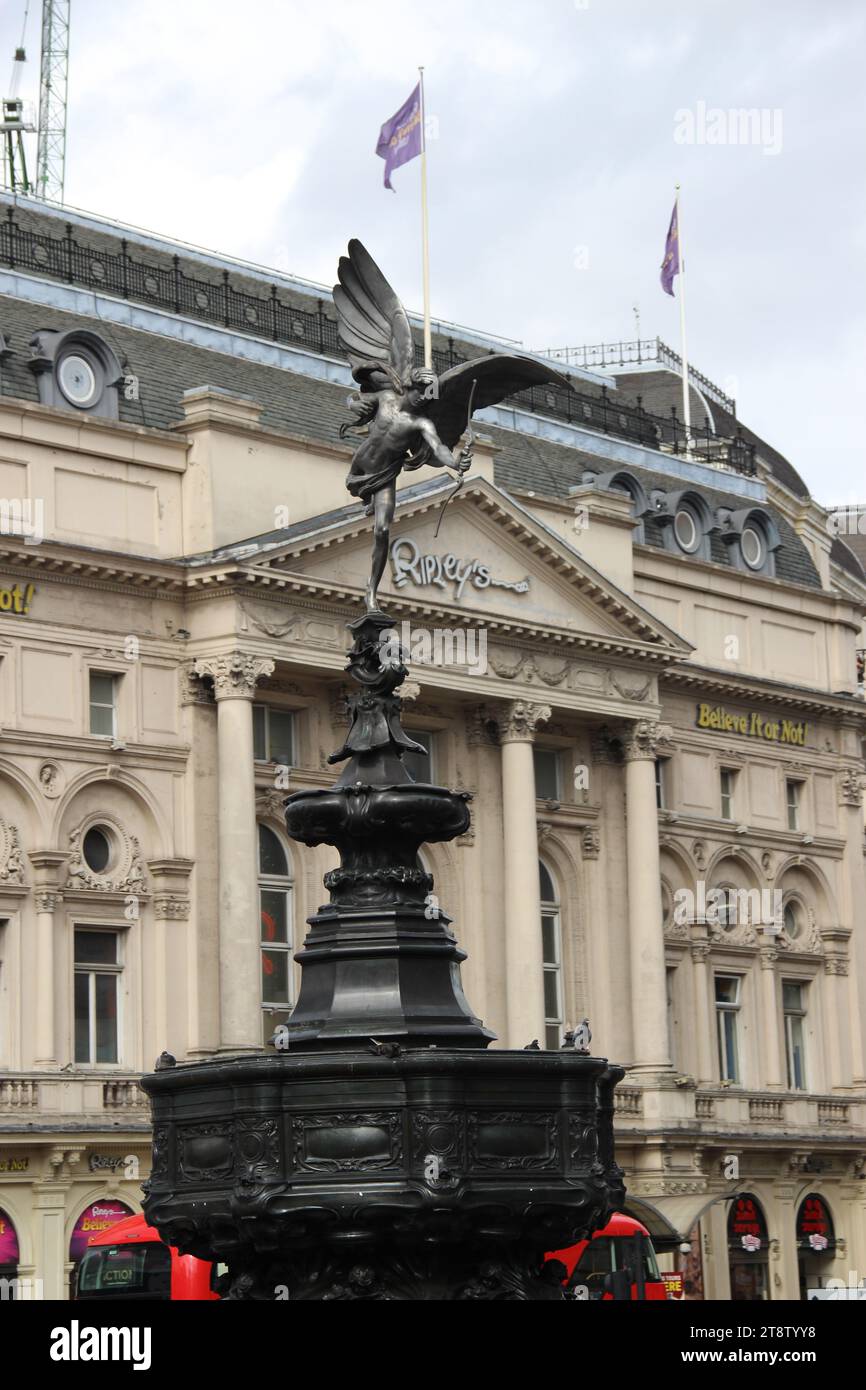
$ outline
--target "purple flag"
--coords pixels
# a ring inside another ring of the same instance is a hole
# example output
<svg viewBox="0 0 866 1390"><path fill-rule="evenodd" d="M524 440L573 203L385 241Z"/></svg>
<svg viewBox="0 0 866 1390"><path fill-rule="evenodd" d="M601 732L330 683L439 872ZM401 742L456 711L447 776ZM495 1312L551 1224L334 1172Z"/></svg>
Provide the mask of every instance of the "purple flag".
<svg viewBox="0 0 866 1390"><path fill-rule="evenodd" d="M680 271L680 256L678 222L678 207L675 203L671 219L665 247L665 254L661 269L661 285L665 292L672 296L674 295L673 282L675 277Z"/></svg>
<svg viewBox="0 0 866 1390"><path fill-rule="evenodd" d="M423 152L421 101L421 87L420 82L410 97L395 115L382 126L375 153L386 161L384 186L394 192L391 180L391 173Z"/></svg>

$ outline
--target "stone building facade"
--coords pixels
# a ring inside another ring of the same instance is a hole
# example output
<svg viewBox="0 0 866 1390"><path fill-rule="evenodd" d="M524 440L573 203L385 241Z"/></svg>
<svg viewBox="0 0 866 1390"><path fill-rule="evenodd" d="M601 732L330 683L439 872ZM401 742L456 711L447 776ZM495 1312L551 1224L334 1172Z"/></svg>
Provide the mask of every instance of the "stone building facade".
<svg viewBox="0 0 866 1390"><path fill-rule="evenodd" d="M451 482L426 469L400 493L383 601L413 659L404 725L430 749L415 774L473 794L472 829L456 843L424 849L438 903L456 922L469 1001L504 1046L558 1045L567 1025L591 1019L594 1051L629 1067L618 1095L618 1156L626 1171L630 1209L648 1222L671 1265L688 1242L687 1275L706 1297L798 1298L806 1284L866 1274L866 1115L863 749L866 709L856 675L866 576L786 460L732 420L729 403L706 382L693 395L707 444L686 453L665 427L672 374L657 361L617 372L575 371L570 402L539 392L483 414L473 471L434 534ZM297 993L296 951L334 859L286 840L280 810L288 791L329 785L344 723L346 629L362 595L372 522L344 493L350 450L339 438L349 381L324 292L105 224L4 202L0 255L0 1276L40 1281L45 1297L61 1297L86 1234L139 1205L149 1161L148 1112L136 1079L166 1050L181 1061L261 1048ZM441 330L436 351L471 356L492 344Z"/></svg>

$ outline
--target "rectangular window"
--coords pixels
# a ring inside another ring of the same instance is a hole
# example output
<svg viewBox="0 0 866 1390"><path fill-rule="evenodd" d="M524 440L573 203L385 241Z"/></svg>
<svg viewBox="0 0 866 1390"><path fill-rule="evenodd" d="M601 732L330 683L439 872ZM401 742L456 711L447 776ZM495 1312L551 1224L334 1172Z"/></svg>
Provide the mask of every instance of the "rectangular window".
<svg viewBox="0 0 866 1390"><path fill-rule="evenodd" d="M89 672L89 725L91 735L112 738L116 738L116 695L118 678L114 675L93 671Z"/></svg>
<svg viewBox="0 0 866 1390"><path fill-rule="evenodd" d="M734 792L736 781L736 771L722 767L720 776L721 818L729 821L734 819Z"/></svg>
<svg viewBox="0 0 866 1390"><path fill-rule="evenodd" d="M655 775L656 797L657 809L662 810L667 808L667 759L655 759Z"/></svg>
<svg viewBox="0 0 866 1390"><path fill-rule="evenodd" d="M676 1002L676 967L667 967L666 972L666 994L669 1053L671 1061L674 1066L678 1066L678 1024Z"/></svg>
<svg viewBox="0 0 866 1390"><path fill-rule="evenodd" d="M806 1090L805 1047L806 987L803 983L783 981L783 1007L786 1043L788 1089L801 1091Z"/></svg>
<svg viewBox="0 0 866 1390"><path fill-rule="evenodd" d="M122 968L118 959L118 932L89 929L76 929L74 936L74 1053L76 1062L86 1064L117 1063L119 1046L118 1023L118 1003L119 979Z"/></svg>
<svg viewBox="0 0 866 1390"><path fill-rule="evenodd" d="M536 799L559 801L561 797L561 758L558 750L542 748L535 748L533 752L535 775Z"/></svg>
<svg viewBox="0 0 866 1390"><path fill-rule="evenodd" d="M283 766L293 766L295 741L294 712L256 703L253 707L253 723L254 757L256 761L270 762Z"/></svg>
<svg viewBox="0 0 866 1390"><path fill-rule="evenodd" d="M291 889L264 886L260 887L260 905L262 952L262 1000L264 1008L284 1011L292 1005L292 953L293 947L291 909Z"/></svg>
<svg viewBox="0 0 866 1390"><path fill-rule="evenodd" d="M740 1005L741 977L717 975L715 979L715 999L716 1005L720 1078L739 1085L740 1077L738 1046L738 1016Z"/></svg>
<svg viewBox="0 0 866 1390"><path fill-rule="evenodd" d="M544 980L545 1028L545 1045L547 1049L557 1050L561 1047L563 1039L562 975L561 964L561 935L559 914L555 912L544 912L541 918Z"/></svg>
<svg viewBox="0 0 866 1390"><path fill-rule="evenodd" d="M426 750L425 754L408 751L403 755L403 763L413 780L418 783L429 784L434 781L434 772L435 736L431 731L410 729L407 732L409 738L421 745Z"/></svg>
<svg viewBox="0 0 866 1390"><path fill-rule="evenodd" d="M788 778L786 782L787 804L787 816L788 830L799 831L801 827L801 803L802 783Z"/></svg>

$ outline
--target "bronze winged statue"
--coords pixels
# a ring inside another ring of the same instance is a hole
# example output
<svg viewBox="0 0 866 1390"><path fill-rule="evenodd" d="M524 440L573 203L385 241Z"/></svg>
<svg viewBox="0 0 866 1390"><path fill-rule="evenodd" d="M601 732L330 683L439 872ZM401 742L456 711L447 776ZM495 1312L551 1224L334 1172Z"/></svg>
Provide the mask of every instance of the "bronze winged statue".
<svg viewBox="0 0 866 1390"><path fill-rule="evenodd" d="M351 404L358 418L341 428L341 438L350 430L366 430L365 437L355 452L347 480L348 492L361 499L374 519L374 540L371 571L366 593L366 612L378 614L378 587L386 565L396 501L396 484L400 473L427 465L452 470L461 479L472 463L472 447L457 448L475 410L491 406L521 390L550 381L568 387L566 379L543 362L518 354L492 354L466 362L441 374L415 365L413 339L406 310L376 264L359 240L351 240L347 256L340 259L333 295L339 322L339 338L348 355L360 393Z"/></svg>

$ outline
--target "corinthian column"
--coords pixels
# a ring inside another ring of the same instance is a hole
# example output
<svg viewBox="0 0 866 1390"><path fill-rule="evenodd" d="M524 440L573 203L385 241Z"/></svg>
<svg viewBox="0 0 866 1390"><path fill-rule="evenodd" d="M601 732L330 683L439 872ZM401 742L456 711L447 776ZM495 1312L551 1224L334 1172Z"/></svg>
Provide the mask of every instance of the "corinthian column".
<svg viewBox="0 0 866 1390"><path fill-rule="evenodd" d="M641 719L623 739L623 753L626 766L627 867L628 907L634 1052L633 1069L651 1073L670 1068L667 1014L665 957L660 884L660 865L655 774L655 760L667 737L667 730L657 723Z"/></svg>
<svg viewBox="0 0 866 1390"><path fill-rule="evenodd" d="M34 904L36 912L35 949L35 976L36 988L33 1038L34 1044L34 1060L37 1067L53 1065L57 1061L55 1024L56 1017L55 996L55 945L54 940L55 912L63 898L57 888L61 870L68 860L66 852L38 851L30 853L29 858L34 869Z"/></svg>
<svg viewBox="0 0 866 1390"><path fill-rule="evenodd" d="M509 706L499 721L502 750L502 785L504 837L504 888L508 1046L519 1049L535 1039L544 1045L545 1029L544 987L533 744L536 725L551 718L550 707L518 701Z"/></svg>
<svg viewBox="0 0 866 1390"><path fill-rule="evenodd" d="M782 1061L779 1034L779 1003L776 970L778 959L778 952L773 945L762 945L760 952L760 961L762 984L762 1026L759 1033L760 1043L760 1058L763 1068L762 1082L768 1089L779 1090L783 1084Z"/></svg>
<svg viewBox="0 0 866 1390"><path fill-rule="evenodd" d="M218 712L218 781L220 1050L228 1053L262 1049L260 935L257 882L257 844L252 703L258 681L273 674L274 662L243 653L236 652L195 661L195 675L212 679Z"/></svg>
<svg viewBox="0 0 866 1390"><path fill-rule="evenodd" d="M866 894L863 853L863 787L862 766L844 769L839 777L838 792L841 820L845 842L842 867L840 901L840 924L851 930L850 947L852 972L849 982L849 1033L851 1041L851 1064L854 1086L866 1086L866 1042L863 1020L866 1015L866 943L859 925L859 917Z"/></svg>

